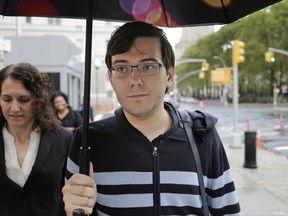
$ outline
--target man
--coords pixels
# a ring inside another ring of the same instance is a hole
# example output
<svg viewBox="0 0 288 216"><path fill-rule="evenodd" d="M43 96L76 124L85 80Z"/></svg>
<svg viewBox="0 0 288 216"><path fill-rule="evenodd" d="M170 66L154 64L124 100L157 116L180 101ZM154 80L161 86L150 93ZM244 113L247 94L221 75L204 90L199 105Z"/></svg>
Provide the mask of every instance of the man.
<svg viewBox="0 0 288 216"><path fill-rule="evenodd" d="M141 22L131 22L125 24L114 32L108 44L106 58L109 80L122 107L116 111L114 116L90 124L88 143L91 147L91 160L90 177L77 173L79 169L78 161L82 130L78 130L74 137L67 167L67 184L63 189L65 208L68 215L72 215L73 209L80 208L85 210L86 214L95 215L146 215L202 215L202 207L195 165L188 139L183 128L179 127L179 121L176 114L177 110L170 103L164 103L164 95L171 87L175 73L174 64L175 60L173 51L163 31L155 26ZM212 116L198 112L190 112L194 123L193 129L201 158L206 191L211 215L239 214L240 209L224 148L214 127L217 120Z"/></svg>

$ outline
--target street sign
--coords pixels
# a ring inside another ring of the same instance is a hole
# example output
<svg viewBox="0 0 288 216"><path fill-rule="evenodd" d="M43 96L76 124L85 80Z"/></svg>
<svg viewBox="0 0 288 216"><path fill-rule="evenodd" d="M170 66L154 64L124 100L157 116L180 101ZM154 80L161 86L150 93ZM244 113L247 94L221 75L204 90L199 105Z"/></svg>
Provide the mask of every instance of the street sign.
<svg viewBox="0 0 288 216"><path fill-rule="evenodd" d="M216 69L211 71L211 82L218 84L230 84L232 81L232 75L231 68L216 68Z"/></svg>

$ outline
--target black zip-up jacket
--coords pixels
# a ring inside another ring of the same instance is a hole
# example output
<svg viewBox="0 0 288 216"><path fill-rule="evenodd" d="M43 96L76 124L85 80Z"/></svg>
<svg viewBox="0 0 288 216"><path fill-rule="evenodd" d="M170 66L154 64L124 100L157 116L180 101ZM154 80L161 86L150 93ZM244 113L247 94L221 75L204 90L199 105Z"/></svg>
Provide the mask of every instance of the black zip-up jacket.
<svg viewBox="0 0 288 216"><path fill-rule="evenodd" d="M202 207L196 170L190 144L183 128L179 127L178 119L175 108L171 104L165 103L165 108L170 112L173 119L173 126L165 133L160 135L151 142L139 131L130 124L125 117L122 108L115 111L115 116L110 117L90 124L88 142L91 147L91 160L94 170L94 176L97 186L97 202L95 206L93 215L129 215L133 216L168 215L202 215ZM223 146L214 126L218 120L207 113L195 112L189 112L193 120L193 131L198 146L203 168L204 180L210 211L212 215L238 214L240 209L227 158ZM75 134L69 158L66 177L68 178L79 170L78 164L82 130L81 127Z"/></svg>

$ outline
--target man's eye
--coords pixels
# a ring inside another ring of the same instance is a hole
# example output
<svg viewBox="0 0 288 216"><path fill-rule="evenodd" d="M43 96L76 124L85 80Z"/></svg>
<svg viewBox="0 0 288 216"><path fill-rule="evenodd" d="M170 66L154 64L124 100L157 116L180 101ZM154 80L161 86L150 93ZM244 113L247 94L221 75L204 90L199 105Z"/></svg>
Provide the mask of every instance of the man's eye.
<svg viewBox="0 0 288 216"><path fill-rule="evenodd" d="M121 66L115 68L117 72L127 72L128 71L127 67Z"/></svg>
<svg viewBox="0 0 288 216"><path fill-rule="evenodd" d="M147 71L148 69L148 71L153 69L153 65L149 64L144 64L146 65L142 65L141 68L142 70Z"/></svg>

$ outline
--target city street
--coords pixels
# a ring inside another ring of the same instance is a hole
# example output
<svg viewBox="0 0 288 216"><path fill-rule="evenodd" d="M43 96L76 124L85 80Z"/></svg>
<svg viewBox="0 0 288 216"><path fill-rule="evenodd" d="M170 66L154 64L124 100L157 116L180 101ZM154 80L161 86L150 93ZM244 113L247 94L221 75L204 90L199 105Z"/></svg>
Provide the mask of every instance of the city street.
<svg viewBox="0 0 288 216"><path fill-rule="evenodd" d="M288 105L279 105L274 107L272 104L239 104L238 113L238 131L241 135L241 142L244 146L244 132L248 130L253 131L259 132L262 145L263 150L264 149L282 154L288 157ZM206 112L213 115L218 118L218 122L216 127L222 140L224 145L231 145L232 141L233 125L233 117L234 113L233 104L228 104L228 107L221 104L219 100L208 100L203 102L204 106L200 106L196 103L180 103L180 109L193 110L197 109Z"/></svg>

